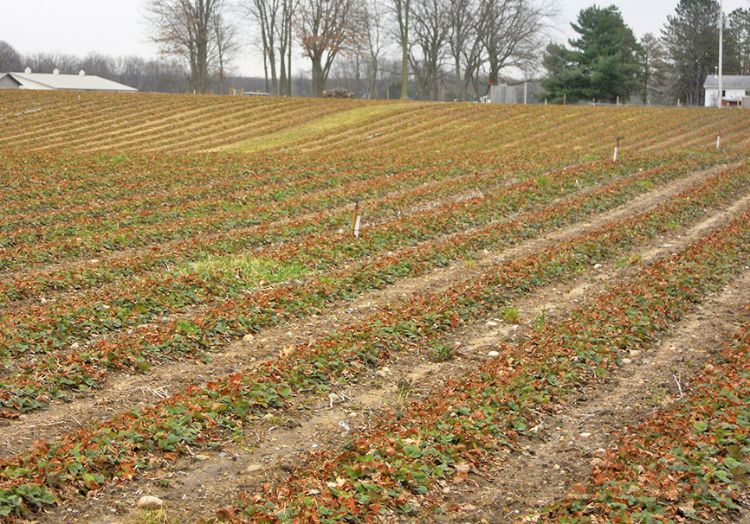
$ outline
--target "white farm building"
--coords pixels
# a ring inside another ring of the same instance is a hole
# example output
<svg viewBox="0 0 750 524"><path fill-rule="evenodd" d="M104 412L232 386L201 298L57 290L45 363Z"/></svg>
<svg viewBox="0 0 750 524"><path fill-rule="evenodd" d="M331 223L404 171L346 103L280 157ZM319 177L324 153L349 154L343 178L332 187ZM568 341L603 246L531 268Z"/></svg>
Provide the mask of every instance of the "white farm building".
<svg viewBox="0 0 750 524"><path fill-rule="evenodd" d="M86 75L83 70L77 75L60 74L57 70L51 74L32 73L29 69L22 73L11 72L5 73L0 73L0 89L47 90L99 91L122 92L136 92L137 89L97 76Z"/></svg>
<svg viewBox="0 0 750 524"><path fill-rule="evenodd" d="M738 106L743 105L743 99L750 96L750 76L728 76L724 75L723 81L722 106ZM719 78L715 75L709 75L704 83L705 95L705 107L716 107L719 95Z"/></svg>

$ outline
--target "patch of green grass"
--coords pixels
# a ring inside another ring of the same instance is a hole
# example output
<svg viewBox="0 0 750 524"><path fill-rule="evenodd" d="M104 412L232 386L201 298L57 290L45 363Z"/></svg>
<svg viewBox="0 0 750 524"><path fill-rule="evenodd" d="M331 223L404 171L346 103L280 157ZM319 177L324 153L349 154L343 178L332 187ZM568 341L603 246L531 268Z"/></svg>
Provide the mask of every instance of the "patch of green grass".
<svg viewBox="0 0 750 524"><path fill-rule="evenodd" d="M162 509L157 510L141 510L137 517L137 524L166 524L170 521L167 517L166 512Z"/></svg>
<svg viewBox="0 0 750 524"><path fill-rule="evenodd" d="M538 332L542 331L545 327L547 323L546 311L542 310L542 311L535 319L532 324L534 330Z"/></svg>
<svg viewBox="0 0 750 524"><path fill-rule="evenodd" d="M645 179L637 181L637 185L644 190L653 190L655 186L655 184L650 180Z"/></svg>
<svg viewBox="0 0 750 524"><path fill-rule="evenodd" d="M641 255L639 253L635 253L628 256L624 256L617 259L615 263L616 267L620 269L624 269L624 268L638 264L643 260Z"/></svg>
<svg viewBox="0 0 750 524"><path fill-rule="evenodd" d="M454 355L454 350L452 346L440 343L436 343L436 344L432 346L431 353L431 360L435 362L443 362L448 361L452 359Z"/></svg>
<svg viewBox="0 0 750 524"><path fill-rule="evenodd" d="M109 163L113 163L118 164L123 163L129 161L129 157L124 154L111 155L107 154L104 154L95 156L95 159L100 162Z"/></svg>
<svg viewBox="0 0 750 524"><path fill-rule="evenodd" d="M388 104L370 104L352 109L341 111L321 117L305 123L267 135L255 137L247 141L224 148L229 151L244 152L254 152L276 147L281 147L289 143L307 139L311 142L332 133L359 126L373 118L381 118L389 114L397 113L402 109L403 104L392 103Z"/></svg>
<svg viewBox="0 0 750 524"><path fill-rule="evenodd" d="M288 281L304 276L309 272L308 268L297 262L280 262L260 257L237 255L229 255L227 256L207 256L199 260L181 265L175 271L181 274L194 274L204 280L235 280L241 282L244 286L257 287L269 284Z"/></svg>
<svg viewBox="0 0 750 524"><path fill-rule="evenodd" d="M518 324L520 317L520 312L518 308L514 307L507 307L502 310L501 315L502 319L507 323L512 324Z"/></svg>
<svg viewBox="0 0 750 524"><path fill-rule="evenodd" d="M412 382L406 379L401 379L398 384L398 399L400 404L405 404L407 401L414 388Z"/></svg>

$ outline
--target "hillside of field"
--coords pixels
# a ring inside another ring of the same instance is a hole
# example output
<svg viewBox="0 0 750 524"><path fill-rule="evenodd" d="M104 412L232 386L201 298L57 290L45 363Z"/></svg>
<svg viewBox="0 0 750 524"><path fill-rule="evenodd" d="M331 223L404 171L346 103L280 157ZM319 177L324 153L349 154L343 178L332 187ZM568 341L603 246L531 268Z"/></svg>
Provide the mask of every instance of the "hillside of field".
<svg viewBox="0 0 750 524"><path fill-rule="evenodd" d="M711 147L720 131L727 145L747 146L746 115L740 111L717 112L703 109L599 107L581 106L524 106L311 99L142 94L135 95L55 92L39 93L5 92L0 99L0 147L32 151L60 150L88 152L127 151L156 152L294 152L336 154L405 153L424 150L444 155L478 152L506 153L544 148L551 153L566 151L602 152L613 147L616 137L622 137L624 148L636 151Z"/></svg>
<svg viewBox="0 0 750 524"><path fill-rule="evenodd" d="M0 486L0 521L79 522L568 522L739 521L750 516L750 359L750 112L684 108L523 106L194 96L0 92Z"/></svg>

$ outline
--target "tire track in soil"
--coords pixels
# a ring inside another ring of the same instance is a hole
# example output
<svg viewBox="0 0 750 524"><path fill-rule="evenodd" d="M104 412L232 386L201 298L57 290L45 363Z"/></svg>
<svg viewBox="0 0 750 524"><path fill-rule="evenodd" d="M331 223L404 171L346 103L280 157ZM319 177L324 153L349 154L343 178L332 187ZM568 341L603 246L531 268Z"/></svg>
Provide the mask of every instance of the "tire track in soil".
<svg viewBox="0 0 750 524"><path fill-rule="evenodd" d="M472 478L474 486L468 485L450 497L450 502L459 507L437 522L538 522L540 508L565 496L575 483L585 481L606 450L615 444L616 439L627 437L628 431L659 409L666 408L690 388L692 378L710 364L750 317L743 306L750 298L750 268L719 292L711 296L695 311L678 324L653 350L642 353L633 350L617 374L604 384L582 391L555 415L533 429L538 431L538 437L521 439L506 458L500 458L490 470ZM750 522L747 514L742 522Z"/></svg>
<svg viewBox="0 0 750 524"><path fill-rule="evenodd" d="M580 303L584 298L604 290L636 270L636 266L618 269L613 261L595 268L564 285L547 288L512 303L521 312L520 325L508 325L497 319L475 323L450 338L448 343L456 349L456 359L442 363L430 362L427 354L411 353L397 355L387 366L363 378L360 383L331 394L327 400L318 396L294 399L292 407L266 416L246 432L249 442L239 443L227 442L222 452L200 453L184 458L144 479L129 484L125 490L110 488L88 500L55 510L47 521L92 522L133 522L139 517L133 511L135 501L143 494L154 494L166 500L167 516L177 522L213 518L216 510L231 503L242 492L249 492L271 478L282 479L291 466L304 460L307 453L315 448L340 446L349 432L366 430L384 407L393 407L415 398L425 399L449 378L472 372L500 340L519 340L540 313L550 315ZM727 221L737 212L750 206L750 195L723 211L717 212L680 234L657 239L634 251L642 264L673 253L696 240L708 231Z"/></svg>
<svg viewBox="0 0 750 524"><path fill-rule="evenodd" d="M194 360L154 366L149 374L115 373L103 387L67 403L54 403L47 409L21 416L17 420L1 421L0 458L18 453L29 446L36 440L52 440L69 431L108 420L113 414L137 407L149 406L191 384L209 381L217 375L224 375L255 366L262 362L273 358L291 346L308 342L344 326L356 323L387 304L408 300L409 296L427 291L438 292L447 288L457 281L468 278L490 265L538 252L612 221L642 212L720 172L733 166L724 165L687 175L605 213L593 216L590 220L566 227L499 252L487 253L474 261L471 267L462 261L420 277L406 279L398 284L366 294L351 302L335 306L328 312L262 331L250 341L239 341L229 344L224 352L212 354L210 363Z"/></svg>

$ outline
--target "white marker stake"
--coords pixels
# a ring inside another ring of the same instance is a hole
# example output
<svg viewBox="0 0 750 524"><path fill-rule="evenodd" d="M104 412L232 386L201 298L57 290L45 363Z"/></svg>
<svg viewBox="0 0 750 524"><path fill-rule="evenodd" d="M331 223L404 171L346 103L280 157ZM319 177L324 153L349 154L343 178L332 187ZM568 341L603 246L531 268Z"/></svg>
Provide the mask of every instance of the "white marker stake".
<svg viewBox="0 0 750 524"><path fill-rule="evenodd" d="M359 200L355 200L355 206L352 225L353 231L355 238L359 238L360 220L360 213L359 215L360 205Z"/></svg>
<svg viewBox="0 0 750 524"><path fill-rule="evenodd" d="M721 136L720 131L717 135L716 146L717 151L720 151L721 149Z"/></svg>
<svg viewBox="0 0 750 524"><path fill-rule="evenodd" d="M621 137L617 137L613 155L613 162L617 162L618 158L619 148Z"/></svg>

